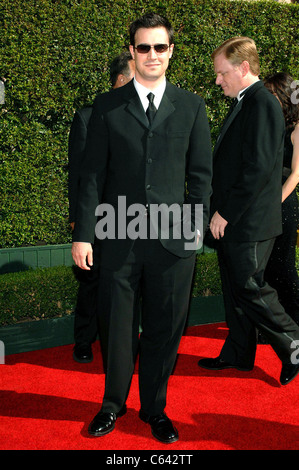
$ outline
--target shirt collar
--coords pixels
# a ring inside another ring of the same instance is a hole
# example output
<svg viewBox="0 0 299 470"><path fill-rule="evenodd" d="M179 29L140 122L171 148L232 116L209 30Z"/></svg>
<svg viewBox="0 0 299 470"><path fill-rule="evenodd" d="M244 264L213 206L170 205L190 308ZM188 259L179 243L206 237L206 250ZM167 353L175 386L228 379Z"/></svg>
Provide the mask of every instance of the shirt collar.
<svg viewBox="0 0 299 470"><path fill-rule="evenodd" d="M239 101L244 97L245 91L253 85L254 85L254 83L250 85L242 90L240 90L237 96L238 101Z"/></svg>
<svg viewBox="0 0 299 470"><path fill-rule="evenodd" d="M248 87L244 88L243 90L239 91L238 95L237 96L238 101L239 101L244 97L245 91L246 91Z"/></svg>
<svg viewBox="0 0 299 470"><path fill-rule="evenodd" d="M147 109L149 102L147 96L151 91L155 96L154 101L154 103L157 110L159 106L166 88L166 78L164 79L162 83L157 86L154 90L151 90L145 87L138 82L134 76L133 82L145 111Z"/></svg>

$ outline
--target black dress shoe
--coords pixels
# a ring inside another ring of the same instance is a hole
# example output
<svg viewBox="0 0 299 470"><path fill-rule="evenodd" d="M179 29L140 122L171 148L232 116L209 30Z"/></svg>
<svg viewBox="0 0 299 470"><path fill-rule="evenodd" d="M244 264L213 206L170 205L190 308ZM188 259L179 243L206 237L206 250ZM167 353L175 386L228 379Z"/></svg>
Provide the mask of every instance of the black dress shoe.
<svg viewBox="0 0 299 470"><path fill-rule="evenodd" d="M280 384L285 385L289 383L296 377L299 372L299 364L285 363L287 364L283 364L281 372L280 380Z"/></svg>
<svg viewBox="0 0 299 470"><path fill-rule="evenodd" d="M269 342L261 332L258 332L257 340L257 344L266 345L270 344L269 343Z"/></svg>
<svg viewBox="0 0 299 470"><path fill-rule="evenodd" d="M74 347L73 354L73 358L76 362L83 363L88 363L92 362L93 358L92 349L90 345L82 345L76 344Z"/></svg>
<svg viewBox="0 0 299 470"><path fill-rule="evenodd" d="M140 409L139 415L140 419L146 423L150 424L152 433L155 438L164 443L171 443L175 442L179 439L178 432L174 426L169 418L163 413L153 416L149 415Z"/></svg>
<svg viewBox="0 0 299 470"><path fill-rule="evenodd" d="M106 412L100 411L94 418L90 424L88 429L88 433L96 437L102 436L107 434L111 432L115 427L116 419L122 416L126 413L127 409L126 405L124 405L121 410L117 413L111 412Z"/></svg>
<svg viewBox="0 0 299 470"><path fill-rule="evenodd" d="M211 370L221 370L230 368L234 368L240 371L250 371L253 369L252 368L241 366L243 365L236 364L232 364L223 360L219 357L215 357L217 358L206 358L199 360L198 365L203 368Z"/></svg>

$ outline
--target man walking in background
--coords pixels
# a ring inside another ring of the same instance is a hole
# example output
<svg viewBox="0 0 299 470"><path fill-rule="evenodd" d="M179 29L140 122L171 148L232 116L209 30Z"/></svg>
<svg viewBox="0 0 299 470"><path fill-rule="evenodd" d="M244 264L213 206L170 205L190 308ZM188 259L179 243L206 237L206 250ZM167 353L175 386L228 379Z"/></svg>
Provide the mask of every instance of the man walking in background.
<svg viewBox="0 0 299 470"><path fill-rule="evenodd" d="M254 41L246 37L237 37L227 41L217 48L212 55L216 77L216 84L222 87L224 95L235 99L214 148L213 190L210 229L213 236L218 241L218 253L227 324L229 328L229 334L218 357L201 359L198 366L215 371L233 367L242 371L252 370L254 364L257 340L257 328L264 334L282 362L280 381L285 386L299 373L299 363L292 359L299 342L299 329L280 304L275 290L264 281L264 271L274 243L275 237L281 233L281 181L284 145L284 119L279 102L264 86L259 79L259 59Z"/></svg>

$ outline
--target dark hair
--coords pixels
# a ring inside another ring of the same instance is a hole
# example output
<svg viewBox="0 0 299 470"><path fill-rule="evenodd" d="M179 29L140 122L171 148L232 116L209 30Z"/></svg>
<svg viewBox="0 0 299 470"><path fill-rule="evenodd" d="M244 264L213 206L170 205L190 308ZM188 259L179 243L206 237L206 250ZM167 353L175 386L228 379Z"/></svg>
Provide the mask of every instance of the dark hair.
<svg viewBox="0 0 299 470"><path fill-rule="evenodd" d="M174 38L174 31L169 21L164 17L154 13L147 13L133 22L130 26L129 30L130 36L130 44L134 46L135 44L135 35L138 29L143 28L151 28L164 27L167 31L169 39L169 45L173 44Z"/></svg>
<svg viewBox="0 0 299 470"><path fill-rule="evenodd" d="M128 76L130 75L129 60L133 60L130 52L128 51L124 51L126 52L122 52L119 56L115 57L111 64L110 65L110 79L112 87L114 87L117 80L118 75L121 74Z"/></svg>
<svg viewBox="0 0 299 470"><path fill-rule="evenodd" d="M286 126L294 126L299 120L299 105L294 102L291 98L295 88L290 87L294 83L294 79L288 74L283 72L279 72L270 76L265 79L264 85L268 88L270 92L276 95L280 102L286 122Z"/></svg>

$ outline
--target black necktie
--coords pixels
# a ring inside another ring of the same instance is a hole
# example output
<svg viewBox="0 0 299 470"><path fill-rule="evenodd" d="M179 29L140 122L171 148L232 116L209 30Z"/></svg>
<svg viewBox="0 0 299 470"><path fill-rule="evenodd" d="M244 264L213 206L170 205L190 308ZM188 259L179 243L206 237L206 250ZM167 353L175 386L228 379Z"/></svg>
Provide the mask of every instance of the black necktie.
<svg viewBox="0 0 299 470"><path fill-rule="evenodd" d="M157 110L154 104L154 94L150 92L147 96L147 97L149 101L149 105L146 112L147 118L148 116L149 124L151 125L155 116Z"/></svg>

